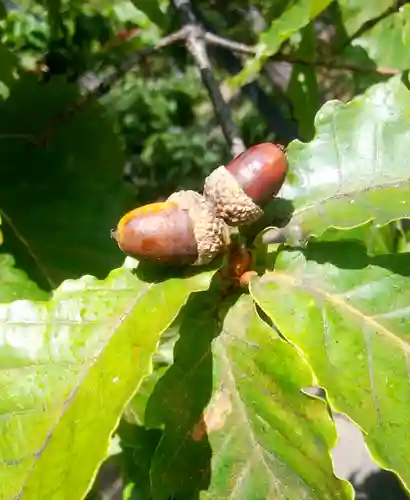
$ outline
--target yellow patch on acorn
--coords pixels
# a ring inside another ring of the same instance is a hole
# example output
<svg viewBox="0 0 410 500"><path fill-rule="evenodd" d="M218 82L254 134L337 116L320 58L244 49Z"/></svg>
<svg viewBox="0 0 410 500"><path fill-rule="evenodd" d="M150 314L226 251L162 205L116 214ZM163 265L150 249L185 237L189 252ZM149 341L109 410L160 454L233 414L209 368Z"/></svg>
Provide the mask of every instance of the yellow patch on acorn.
<svg viewBox="0 0 410 500"><path fill-rule="evenodd" d="M117 242L121 250L128 255L138 259L153 262L179 265L184 264L202 265L208 263L226 248L229 238L229 233L224 222L216 217L213 206L208 203L200 194L193 191L181 191L172 194L167 201L154 203L137 208L125 214L119 222L116 230L112 231L111 235Z"/></svg>
<svg viewBox="0 0 410 500"><path fill-rule="evenodd" d="M197 243L195 239L193 223L187 211L181 209L177 204L169 202L159 202L140 207L129 212L119 221L116 231L112 233L122 251L127 254L140 260L145 260L156 262L181 264L192 263L197 259Z"/></svg>

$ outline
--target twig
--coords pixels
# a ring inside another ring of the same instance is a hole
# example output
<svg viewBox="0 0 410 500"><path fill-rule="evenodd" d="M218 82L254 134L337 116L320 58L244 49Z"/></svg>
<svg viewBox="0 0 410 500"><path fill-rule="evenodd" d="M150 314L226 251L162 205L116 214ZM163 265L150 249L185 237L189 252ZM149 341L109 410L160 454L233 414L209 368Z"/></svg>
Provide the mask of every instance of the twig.
<svg viewBox="0 0 410 500"><path fill-rule="evenodd" d="M206 32L204 35L204 39L210 44L224 48L232 51L241 53L249 55L256 55L257 52L255 47L242 43L237 42L226 38L222 37L210 32Z"/></svg>
<svg viewBox="0 0 410 500"><path fill-rule="evenodd" d="M298 137L298 132L296 123L292 120L284 115L281 108L275 102L264 90L259 84L257 80L245 84L239 91L250 100L265 120L270 129L275 135L279 141L286 144ZM226 70L232 75L236 75L243 69L243 65L241 61L235 54L237 46L236 42L230 43L231 41L208 32L205 34L206 40L211 37L210 42L213 46L210 49L210 53L216 61L218 65ZM206 21L203 21L206 29L212 29ZM282 96L285 102L287 100L287 96Z"/></svg>
<svg viewBox="0 0 410 500"><path fill-rule="evenodd" d="M396 0L393 5L389 7L378 16L365 22L359 29L350 36L348 38L341 46L339 52L342 52L352 41L371 29L382 20L387 17L396 12L399 11L400 7L410 2L410 0Z"/></svg>
<svg viewBox="0 0 410 500"><path fill-rule="evenodd" d="M229 145L232 155L235 156L244 151L246 147L232 118L231 111L224 99L220 90L218 83L214 77L210 61L207 53L204 32L201 26L198 22L192 8L189 0L172 0L174 7L179 13L185 29L188 29L188 34L186 38L186 45L187 49L191 54L201 74L202 81L208 92L216 115L221 126L225 138Z"/></svg>
<svg viewBox="0 0 410 500"><path fill-rule="evenodd" d="M0 209L0 215L8 225L15 236L19 241L25 248L30 256L33 260L42 276L47 283L51 290L52 289L56 288L57 284L53 279L48 273L46 268L38 257L32 249L30 244L14 224L11 217L2 209Z"/></svg>
<svg viewBox="0 0 410 500"><path fill-rule="evenodd" d="M280 54L276 54L269 59L270 60L285 62L292 64L299 64L303 65L325 67L329 69L335 69L360 72L365 73L376 73L382 75L393 76L401 73L401 71L389 68L368 68L354 64L346 63L340 63L317 59L315 60L306 60ZM206 32L204 35L205 40L209 43L216 46L247 55L255 56L257 53L257 47L241 43L218 36L212 33Z"/></svg>
<svg viewBox="0 0 410 500"><path fill-rule="evenodd" d="M131 70L144 58L168 46L180 41L185 40L188 34L188 31L185 27L169 35L164 37L154 45L143 49L130 55L120 66L119 69L108 76L94 89L92 89L87 97L98 98L107 93L108 93L112 86L125 74Z"/></svg>
<svg viewBox="0 0 410 500"><path fill-rule="evenodd" d="M269 59L272 61L285 62L292 64L297 64L316 67L323 67L328 69L343 70L354 72L368 73L373 73L388 76L394 76L401 73L402 71L389 68L382 68L376 67L372 68L349 63L340 63L317 59L311 61L284 55L278 54Z"/></svg>
<svg viewBox="0 0 410 500"><path fill-rule="evenodd" d="M177 42L183 40L187 37L188 29L185 27L172 34L163 38L154 45L143 49L129 56L120 66L117 70L106 77L96 85L89 89L87 93L75 101L56 116L42 133L33 139L32 143L37 147L44 146L53 134L56 127L64 123L68 120L79 110L86 106L91 100L99 98L108 93L112 87L121 77L132 69L144 58L159 50Z"/></svg>

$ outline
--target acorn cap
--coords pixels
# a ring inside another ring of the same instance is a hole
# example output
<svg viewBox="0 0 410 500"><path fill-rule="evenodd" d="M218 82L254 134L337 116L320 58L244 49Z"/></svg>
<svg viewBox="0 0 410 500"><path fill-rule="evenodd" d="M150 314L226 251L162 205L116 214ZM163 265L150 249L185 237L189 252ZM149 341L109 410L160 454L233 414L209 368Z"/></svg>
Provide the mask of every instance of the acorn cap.
<svg viewBox="0 0 410 500"><path fill-rule="evenodd" d="M250 224L257 220L263 213L262 209L245 193L241 186L231 173L224 166L220 166L213 171L205 180L204 187L204 195L206 199L214 205L217 217L224 219L228 224L233 226Z"/></svg>
<svg viewBox="0 0 410 500"><path fill-rule="evenodd" d="M197 245L197 258L193 265L203 265L208 263L226 248L229 242L229 230L224 221L217 217L214 208L203 196L196 192L191 190L175 192L169 197L167 201L177 204L183 210L187 211L193 223L193 229Z"/></svg>

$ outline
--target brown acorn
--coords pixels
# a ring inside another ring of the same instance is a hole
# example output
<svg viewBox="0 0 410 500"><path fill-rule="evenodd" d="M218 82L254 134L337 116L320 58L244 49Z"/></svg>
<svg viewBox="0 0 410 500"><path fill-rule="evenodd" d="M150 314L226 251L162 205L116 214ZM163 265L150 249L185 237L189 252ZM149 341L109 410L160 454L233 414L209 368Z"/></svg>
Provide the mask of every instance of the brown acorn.
<svg viewBox="0 0 410 500"><path fill-rule="evenodd" d="M181 191L170 196L167 201L146 205L129 212L119 222L116 230L112 232L112 237L116 239L119 246L126 254L141 260L160 263L201 265L210 262L227 245L228 239L227 227L221 219L216 218L213 208L201 195L193 191Z"/></svg>
<svg viewBox="0 0 410 500"><path fill-rule="evenodd" d="M262 207L273 197L278 193L285 179L288 169L288 163L282 147L271 143L263 143L254 146L237 156L225 166L220 166L205 179L204 195L215 207L217 216L225 220L229 225L234 226L249 224L258 219L262 214Z"/></svg>

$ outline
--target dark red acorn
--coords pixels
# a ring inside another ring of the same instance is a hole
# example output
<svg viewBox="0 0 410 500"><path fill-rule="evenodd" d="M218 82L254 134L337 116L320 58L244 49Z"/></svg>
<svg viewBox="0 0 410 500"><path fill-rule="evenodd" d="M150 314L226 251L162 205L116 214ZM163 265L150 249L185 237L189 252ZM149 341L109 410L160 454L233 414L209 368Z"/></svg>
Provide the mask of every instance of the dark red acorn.
<svg viewBox="0 0 410 500"><path fill-rule="evenodd" d="M273 197L278 193L284 182L288 169L288 163L282 147L271 143L263 143L254 146L232 159L226 166L217 167L205 180L204 195L215 207L217 216L222 218L229 224L234 226L252 223L262 215L262 207Z"/></svg>
<svg viewBox="0 0 410 500"><path fill-rule="evenodd" d="M250 148L237 156L227 164L225 168L230 172L245 192L257 205L262 206L278 193L284 182L288 169L288 165L287 160L282 148L272 143L261 143Z"/></svg>

